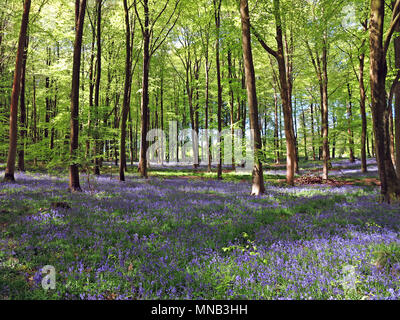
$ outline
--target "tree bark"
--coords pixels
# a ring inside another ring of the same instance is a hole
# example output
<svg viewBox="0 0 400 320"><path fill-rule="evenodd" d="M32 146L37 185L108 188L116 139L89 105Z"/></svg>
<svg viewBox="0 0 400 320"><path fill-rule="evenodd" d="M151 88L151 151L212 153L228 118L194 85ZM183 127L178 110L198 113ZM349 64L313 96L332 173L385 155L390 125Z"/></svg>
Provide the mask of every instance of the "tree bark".
<svg viewBox="0 0 400 320"><path fill-rule="evenodd" d="M131 56L131 33L129 11L127 3L127 0L123 1L125 17L126 37L126 48L125 71L125 77L124 92L122 109L121 114L120 131L120 146L119 169L119 181L125 181L126 157L126 124L129 110L130 106L130 99L131 79L131 65L132 61Z"/></svg>
<svg viewBox="0 0 400 320"><path fill-rule="evenodd" d="M150 33L149 24L150 26L149 15L148 0L143 0L144 8L144 15L145 13L143 36L143 51L142 86L141 113L141 138L140 159L139 168L141 177L148 178L147 169L147 142L146 140L148 128L148 114L149 94L148 90L149 82L150 56L149 46L150 44Z"/></svg>
<svg viewBox="0 0 400 320"><path fill-rule="evenodd" d="M76 16L75 18L76 24L74 48L73 63L72 77L71 100L71 104L70 111L71 115L70 126L70 152L71 162L69 168L69 189L73 192L81 191L79 180L79 167L77 162L79 143L79 92L80 74L81 54L83 30L86 7L86 0L76 1L76 6L80 6L76 10Z"/></svg>
<svg viewBox="0 0 400 320"><path fill-rule="evenodd" d="M371 0L370 40L370 72L371 94L371 106L378 168L381 184L381 192L382 200L386 202L391 202L391 194L400 195L400 185L398 181L391 157L390 150L390 139L388 118L388 110L386 97L385 82L387 73L386 52L383 44L384 10L385 4L383 0ZM385 39L385 45L388 43Z"/></svg>
<svg viewBox="0 0 400 320"><path fill-rule="evenodd" d="M255 76L251 46L250 25L249 9L247 0L240 0L240 9L241 19L242 37L243 57L245 69L246 83L248 100L250 121L251 129L253 130L254 148L254 165L252 175L252 195L259 195L265 193L262 164L260 160L259 153L262 147L260 130L259 125L257 100Z"/></svg>
<svg viewBox="0 0 400 320"><path fill-rule="evenodd" d="M400 85L398 80L394 90L395 100L394 109L395 107L395 158L396 170L397 178L400 179ZM400 38L398 35L394 40L395 65L396 69L400 70ZM395 29L398 34L400 31L400 23L397 23Z"/></svg>
<svg viewBox="0 0 400 320"><path fill-rule="evenodd" d="M351 163L355 163L354 150L354 134L352 128L352 123L353 119L352 114L352 93L350 88L350 84L348 83L347 85L349 101L347 106L348 126L349 149L349 159Z"/></svg>
<svg viewBox="0 0 400 320"><path fill-rule="evenodd" d="M97 45L97 50L96 57L97 55L96 74L95 92L94 103L95 108L94 113L94 144L93 148L94 162L95 165L94 170L94 175L100 175L100 168L98 152L99 150L99 139L98 135L99 117L99 109L101 72L101 49L102 51L101 44L101 18L102 0L96 0L97 10L97 24L96 22L97 31L96 33L97 37L96 41Z"/></svg>
<svg viewBox="0 0 400 320"><path fill-rule="evenodd" d="M21 127L20 134L21 141L20 144L20 148L18 152L18 170L25 171L25 162L24 158L25 152L25 140L27 131L26 124L26 108L25 97L26 71L27 55L29 39L27 35L24 47L23 62L21 80L20 106L20 123Z"/></svg>
<svg viewBox="0 0 400 320"><path fill-rule="evenodd" d="M17 122L18 112L18 103L20 91L22 69L23 67L23 57L27 31L29 20L29 13L31 4L31 0L25 0L21 26L20 31L16 60L13 84L12 92L11 96L10 115L9 143L9 147L7 160L7 164L5 172L5 181L14 181L15 164L17 148L18 130Z"/></svg>
<svg viewBox="0 0 400 320"><path fill-rule="evenodd" d="M221 4L222 0L214 0L214 13L216 29L217 36L216 37L216 42L215 46L216 58L217 83L218 93L217 113L218 131L220 134L222 131L222 103L223 105L222 96L221 69L220 64L220 12ZM221 137L222 136L218 135L218 142L219 146L218 151L219 153L217 169L217 176L218 180L222 180L222 144Z"/></svg>
<svg viewBox="0 0 400 320"><path fill-rule="evenodd" d="M359 57L359 77L360 99L360 110L362 122L361 139L361 172L367 172L366 150L367 128L366 105L366 95L364 81L364 69L365 53L362 51ZM364 42L361 49L363 51Z"/></svg>

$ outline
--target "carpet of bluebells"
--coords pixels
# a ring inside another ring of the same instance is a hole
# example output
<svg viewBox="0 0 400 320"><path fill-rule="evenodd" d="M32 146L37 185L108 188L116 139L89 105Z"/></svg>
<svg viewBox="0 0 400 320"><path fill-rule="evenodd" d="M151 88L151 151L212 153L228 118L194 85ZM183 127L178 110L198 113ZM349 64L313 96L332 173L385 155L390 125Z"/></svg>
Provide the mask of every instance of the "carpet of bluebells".
<svg viewBox="0 0 400 320"><path fill-rule="evenodd" d="M349 185L338 187L319 185L288 187L267 182L265 196L250 197L250 180L227 181L163 176L154 176L146 180L128 174L127 182L120 182L113 176L90 177L89 185L85 175L81 176L82 193L71 194L67 190L67 176L28 172L16 174L16 183L0 183L0 299L400 299L400 204L380 204L378 187ZM41 267L52 264L56 270L56 289L43 290Z"/></svg>

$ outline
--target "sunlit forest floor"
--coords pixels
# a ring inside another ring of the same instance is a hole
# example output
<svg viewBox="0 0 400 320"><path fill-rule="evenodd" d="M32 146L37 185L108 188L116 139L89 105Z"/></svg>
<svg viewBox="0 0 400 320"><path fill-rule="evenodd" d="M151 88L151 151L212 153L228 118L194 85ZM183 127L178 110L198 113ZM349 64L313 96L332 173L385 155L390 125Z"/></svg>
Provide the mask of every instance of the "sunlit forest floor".
<svg viewBox="0 0 400 320"><path fill-rule="evenodd" d="M194 170L189 166L151 166L149 180L140 179L134 168L128 168L127 181L122 183L117 180L117 168L105 166L107 172L100 177L81 175L82 193L71 194L67 190L68 182L66 173L29 171L16 174L16 183L0 183L0 299L396 299L400 298L400 204L380 204L376 165L370 159L367 174L360 174L359 163L351 164L346 160L334 161L329 184L315 184L321 167L317 162L301 162L301 175L293 188L285 184L285 166L267 165L265 169L266 194L259 197L250 197L251 178L249 174L238 174L225 168L223 181L215 181L216 173L207 173L205 168ZM41 267L52 264L56 271L56 289L43 290Z"/></svg>

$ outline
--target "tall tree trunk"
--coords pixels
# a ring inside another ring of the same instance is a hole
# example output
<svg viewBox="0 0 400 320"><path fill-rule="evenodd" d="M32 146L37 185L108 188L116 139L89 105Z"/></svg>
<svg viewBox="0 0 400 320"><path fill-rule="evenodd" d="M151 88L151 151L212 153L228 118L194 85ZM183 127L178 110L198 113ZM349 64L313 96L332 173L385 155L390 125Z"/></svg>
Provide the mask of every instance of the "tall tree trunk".
<svg viewBox="0 0 400 320"><path fill-rule="evenodd" d="M371 106L376 147L376 153L379 173L381 184L381 193L383 201L390 202L391 198L391 194L400 195L400 185L398 181L391 157L390 150L390 139L388 118L388 110L386 98L385 82L387 73L386 52L383 42L384 13L385 9L385 4L383 0L371 0L370 40L370 72L371 94ZM385 45L387 44L387 40L385 40Z"/></svg>
<svg viewBox="0 0 400 320"><path fill-rule="evenodd" d="M160 117L161 127L161 131L164 132L164 72L163 67L161 71L160 88ZM164 162L165 155L164 148L165 150L164 144L165 146L166 141L164 141L164 134L161 138L161 163L163 166Z"/></svg>
<svg viewBox="0 0 400 320"><path fill-rule="evenodd" d="M46 126L44 130L44 137L48 139L48 128L50 120L51 105L50 90L50 79L48 75L45 80L46 94L46 101L45 120ZM46 64L49 68L48 67L48 72L51 65L51 51L50 47L47 47L46 50L47 56L46 60Z"/></svg>
<svg viewBox="0 0 400 320"><path fill-rule="evenodd" d="M146 140L148 128L148 114L149 94L148 90L149 84L150 54L149 48L150 42L150 34L149 25L150 27L149 15L148 0L143 0L144 8L144 15L145 13L143 36L143 57L142 80L142 88L141 111L141 138L140 159L139 168L141 177L148 178L147 169L147 142Z"/></svg>
<svg viewBox="0 0 400 320"><path fill-rule="evenodd" d="M78 156L79 140L79 92L80 74L81 54L83 30L86 7L86 0L76 0L76 13L75 20L76 24L73 61L72 79L71 98L71 106L70 110L71 114L70 129L71 130L70 137L70 158L71 163L69 167L69 188L72 192L81 191L79 180L79 169L78 164L76 161Z"/></svg>
<svg viewBox="0 0 400 320"><path fill-rule="evenodd" d="M327 31L325 31L323 37L322 60L322 106L321 110L322 130L322 134L323 144L322 148L323 164L323 179L326 180L328 179L328 174L330 165L329 156L329 149L328 132L329 128L328 121L328 84L327 61L327 50L328 52L327 43Z"/></svg>
<svg viewBox="0 0 400 320"><path fill-rule="evenodd" d="M307 135L306 128L305 113L303 109L302 111L302 122L303 132L304 146L304 150L305 160L308 161L307 144Z"/></svg>
<svg viewBox="0 0 400 320"><path fill-rule="evenodd" d="M214 6L214 13L216 29L217 36L216 37L216 43L215 47L216 55L216 63L217 79L218 97L217 110L218 132L221 133L222 131L222 103L223 105L222 96L221 69L220 66L220 16L221 4L222 0L213 0ZM218 180L222 180L222 146L221 137L222 136L218 135L218 141L219 149L218 147L219 156L217 168L217 176Z"/></svg>
<svg viewBox="0 0 400 320"><path fill-rule="evenodd" d="M274 56L278 64L280 88L282 106L284 117L284 122L287 152L287 167L286 180L289 185L294 185L294 177L296 170L297 161L296 146L296 141L293 123L293 112L292 108L290 86L288 82L287 68L284 50L282 23L280 7L280 3L279 0L273 0L273 12L275 19L277 50L273 50L267 45L253 28L253 31L258 40L266 51L273 56Z"/></svg>
<svg viewBox="0 0 400 320"><path fill-rule="evenodd" d="M87 127L88 129L86 143L85 158L88 158L90 155L90 138L92 137L92 133L93 101L94 92L95 80L94 82L95 76L94 67L95 49L96 33L96 29L94 23L91 23L92 34L91 51L90 55L89 74L89 99L88 120Z"/></svg>
<svg viewBox="0 0 400 320"><path fill-rule="evenodd" d="M26 112L25 93L26 71L27 55L29 39L27 35L24 47L23 62L21 80L20 104L20 123L21 127L20 134L20 148L18 152L18 170L25 171L25 160L24 162L25 148L26 128Z"/></svg>
<svg viewBox="0 0 400 320"><path fill-rule="evenodd" d="M234 153L235 155L234 146L234 96L232 84L233 78L232 54L230 47L228 50L228 66L229 76L228 74L229 80L229 85L230 105L230 115L231 135L231 147L232 151L231 160L232 170L235 170L235 160Z"/></svg>
<svg viewBox="0 0 400 320"><path fill-rule="evenodd" d="M96 76L95 91L94 104L95 108L94 113L94 144L93 149L94 161L95 165L94 172L95 175L100 175L100 169L98 151L99 153L99 139L98 135L99 125L99 109L101 72L101 18L102 0L96 0L97 10L97 24L96 22L97 31L96 33L97 37L96 41L97 45L97 53Z"/></svg>
<svg viewBox="0 0 400 320"><path fill-rule="evenodd" d="M208 129L209 129L209 73L210 67L209 63L208 42L208 37L207 39L206 45L205 60L205 132L206 150L207 154L208 152L207 159L208 159L207 164L208 172L211 172L211 163L212 161L210 145Z"/></svg>
<svg viewBox="0 0 400 320"><path fill-rule="evenodd" d="M362 122L361 139L361 172L367 172L366 150L367 128L366 105L366 95L364 81L364 69L365 53L362 51L359 57L359 77L360 99L360 110ZM364 46L364 40L361 50L363 50Z"/></svg>
<svg viewBox="0 0 400 320"><path fill-rule="evenodd" d="M350 84L348 83L347 85L349 101L347 106L348 126L349 147L349 159L351 163L355 163L354 150L354 136L352 128L352 123L353 119L352 114L352 93L350 88Z"/></svg>
<svg viewBox="0 0 400 320"><path fill-rule="evenodd" d="M290 44L288 44L287 37L285 31L284 43L284 47L286 52L285 56L286 76L287 80L288 100L288 104L291 109L293 104L292 101L293 81L293 77L292 73L293 69L293 59L292 57L294 52L293 39L293 35L292 28L290 28ZM299 168L298 163L299 159L298 154L297 128L296 123L297 119L296 115L295 113L294 118L295 124L293 124L293 117L291 123L291 128L292 134L290 134L294 137L295 151L295 158L294 169L295 173L299 173ZM279 11L279 1L277 1L277 8ZM279 22L281 19L279 16ZM282 26L281 28L281 34L282 32ZM280 15L280 12L277 13Z"/></svg>
<svg viewBox="0 0 400 320"><path fill-rule="evenodd" d="M131 54L131 33L129 11L127 3L127 0L123 1L125 16L126 38L126 49L125 72L125 80L124 89L123 104L121 113L120 130L121 128L120 137L120 146L119 169L119 181L125 181L126 157L126 124L129 110L130 106L130 99L131 77L131 61L132 63Z"/></svg>
<svg viewBox="0 0 400 320"><path fill-rule="evenodd" d="M337 135L335 131L336 131L336 126L337 120L335 115L333 113L332 117L333 129L334 133L332 135L332 159L335 159L336 153L335 155L336 149L336 137Z"/></svg>
<svg viewBox="0 0 400 320"><path fill-rule="evenodd" d="M285 134L287 147L287 182L290 186L294 184L294 178L296 163L296 152L294 131L293 124L292 107L289 98L289 90L287 80L284 51L282 32L282 26L280 14L280 7L279 0L274 0L274 12L276 23L276 38L278 47L277 54L277 59L278 63L281 92L281 96L284 119Z"/></svg>
<svg viewBox="0 0 400 320"><path fill-rule="evenodd" d="M278 97L275 86L274 88L273 86L274 92L274 113L275 119L274 134L274 138L275 158L275 164L280 164L280 155L279 136L279 123L278 104Z"/></svg>
<svg viewBox="0 0 400 320"><path fill-rule="evenodd" d="M396 170L397 178L400 179L400 85L398 81L394 89L395 99L395 145L396 163L395 161L396 166ZM394 39L395 65L396 69L400 69L400 37L398 36ZM400 23L397 23L395 29L398 34L400 31Z"/></svg>
<svg viewBox="0 0 400 320"><path fill-rule="evenodd" d="M259 195L265 193L262 164L259 157L259 153L262 147L260 130L259 125L257 100L255 76L251 46L250 25L248 2L247 0L240 0L241 25L242 29L242 37L243 57L245 69L247 93L248 99L250 121L251 129L253 130L254 148L254 165L252 175L252 195Z"/></svg>
<svg viewBox="0 0 400 320"><path fill-rule="evenodd" d="M9 145L6 170L5 171L5 181L14 181L15 164L17 148L18 130L17 122L18 112L18 103L20 91L22 68L23 70L23 57L26 40L27 29L29 21L29 14L31 2L30 0L25 0L21 26L18 45L15 68L12 92L11 98L10 113Z"/></svg>
<svg viewBox="0 0 400 320"><path fill-rule="evenodd" d="M312 137L311 135L312 141L312 149L313 157L313 161L316 161L315 145L314 140L314 111L313 104L312 102L310 107L311 113L311 125Z"/></svg>

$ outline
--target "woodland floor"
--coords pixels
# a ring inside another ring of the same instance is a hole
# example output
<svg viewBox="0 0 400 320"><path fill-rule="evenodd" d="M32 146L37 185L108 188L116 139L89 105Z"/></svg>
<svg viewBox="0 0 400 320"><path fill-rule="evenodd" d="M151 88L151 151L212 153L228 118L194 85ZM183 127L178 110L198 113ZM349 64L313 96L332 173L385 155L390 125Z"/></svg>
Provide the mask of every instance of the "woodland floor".
<svg viewBox="0 0 400 320"><path fill-rule="evenodd" d="M226 168L223 181L215 181L216 173L209 174L203 167L195 171L189 166L152 166L149 180L139 179L135 169L129 168L126 182L122 183L117 180L115 166L99 177L81 175L81 182L84 192L72 194L67 191L67 173L29 171L16 174L16 183L0 183L0 299L400 299L400 204L380 204L376 165L369 160L369 174L360 174L359 163L351 164L345 160L334 162L329 184L319 184L318 172L321 163L301 163L302 177L298 177L295 188L284 184L285 166L268 165L265 170L266 194L259 197L250 197L250 175L235 173ZM56 289L46 291L41 287L42 278L41 267L52 264L56 270ZM354 277L346 283L348 266L354 267Z"/></svg>

